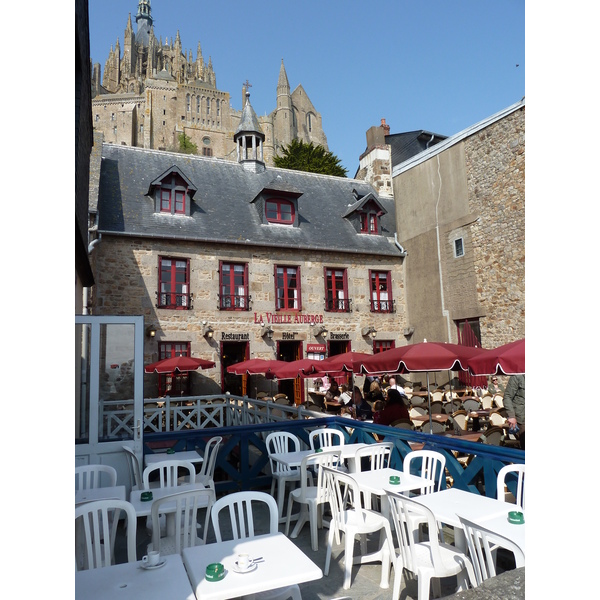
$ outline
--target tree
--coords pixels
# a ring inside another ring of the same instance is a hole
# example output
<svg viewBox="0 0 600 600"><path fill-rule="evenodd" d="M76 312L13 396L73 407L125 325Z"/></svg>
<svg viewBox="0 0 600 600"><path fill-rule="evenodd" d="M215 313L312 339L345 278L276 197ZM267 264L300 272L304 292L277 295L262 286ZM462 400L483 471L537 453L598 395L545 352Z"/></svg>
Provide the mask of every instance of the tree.
<svg viewBox="0 0 600 600"><path fill-rule="evenodd" d="M179 143L179 152L187 154L197 154L198 150L197 145L193 143L189 137L184 132L178 135Z"/></svg>
<svg viewBox="0 0 600 600"><path fill-rule="evenodd" d="M282 148L282 156L274 156L274 164L278 167L342 177L346 177L347 170L341 166L340 159L321 145L314 145L312 142L306 143L295 138L288 146Z"/></svg>

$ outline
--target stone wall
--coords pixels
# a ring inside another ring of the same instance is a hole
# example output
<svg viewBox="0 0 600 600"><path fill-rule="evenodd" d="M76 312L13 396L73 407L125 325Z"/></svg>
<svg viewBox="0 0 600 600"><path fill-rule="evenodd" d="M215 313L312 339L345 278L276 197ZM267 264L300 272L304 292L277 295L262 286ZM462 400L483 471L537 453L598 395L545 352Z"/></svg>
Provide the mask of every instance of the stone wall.
<svg viewBox="0 0 600 600"><path fill-rule="evenodd" d="M521 108L464 141L467 170L467 186L470 210L480 216L471 228L474 256L474 270L477 282L478 299L485 309L485 317L480 320L483 347L493 347L525 337L525 109Z"/></svg>
<svg viewBox="0 0 600 600"><path fill-rule="evenodd" d="M94 251L97 277L93 303L93 314L130 315L143 315L146 327L152 325L157 331L155 339L146 338L144 352L145 364L158 359L158 341L191 342L191 355L214 361L218 364L212 375L220 386L220 348L218 342L224 334L249 334L251 357L274 358L274 343L294 333L293 341L302 341L304 353L308 343L323 343L313 337L311 320L317 319L324 324L331 336L349 340L353 351L372 352L372 339L361 336L362 327L373 326L377 331L377 340L392 340L400 346L401 333L406 326L402 259L383 259L366 255L297 251L273 248L250 248L226 245L115 237L104 234ZM190 289L193 294L192 310L157 309L158 271L159 256L190 259ZM219 311L219 261L248 263L251 306L249 311ZM301 278L302 310L296 319L297 312L275 311L274 265L300 266ZM349 296L352 300L350 313L325 312L324 267L347 268ZM395 309L393 313L372 313L370 309L369 269L392 272L392 287ZM266 322L274 316L290 318L273 323L273 341L261 338L260 316ZM213 340L203 338L203 320L214 328Z"/></svg>

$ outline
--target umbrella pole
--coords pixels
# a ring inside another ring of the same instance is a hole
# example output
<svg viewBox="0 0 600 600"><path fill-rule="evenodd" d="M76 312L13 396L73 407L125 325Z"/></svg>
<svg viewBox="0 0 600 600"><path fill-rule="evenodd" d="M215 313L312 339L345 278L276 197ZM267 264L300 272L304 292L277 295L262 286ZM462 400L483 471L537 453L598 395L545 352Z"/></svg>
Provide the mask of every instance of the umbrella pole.
<svg viewBox="0 0 600 600"><path fill-rule="evenodd" d="M432 429L432 425L431 404L431 396L429 390L429 372L426 373L427 385L427 396L428 402L429 420L429 424L430 432L428 433L432 434L433 433Z"/></svg>

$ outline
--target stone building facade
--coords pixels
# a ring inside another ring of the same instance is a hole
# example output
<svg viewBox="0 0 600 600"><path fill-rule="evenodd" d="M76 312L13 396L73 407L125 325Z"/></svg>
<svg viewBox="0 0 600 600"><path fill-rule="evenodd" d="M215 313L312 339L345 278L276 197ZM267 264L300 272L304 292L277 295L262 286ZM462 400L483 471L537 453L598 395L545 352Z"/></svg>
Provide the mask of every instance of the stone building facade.
<svg viewBox="0 0 600 600"><path fill-rule="evenodd" d="M105 142L151 149L178 151L182 134L197 147L199 155L236 160L236 149L232 136L238 127L243 111L232 108L230 92L218 89L211 57L206 63L199 42L197 47L195 60L191 50L184 49L178 31L174 40L157 39L154 32L150 0L139 0L136 18L136 31L129 15L124 34L123 49L118 38L105 63L103 76L98 62L92 66L92 116L94 128L103 133ZM294 139L316 143L328 149L321 116L300 84L292 92L282 59L275 96L277 106L271 113L258 119L265 137L264 156L265 164L273 164L273 157ZM248 89L245 85L242 90L243 102Z"/></svg>
<svg viewBox="0 0 600 600"><path fill-rule="evenodd" d="M396 207L398 239L407 252L405 264L406 306L409 327L414 327L414 341L431 340L454 342L474 341L487 349L525 337L525 104L524 100L447 139L395 167L392 174Z"/></svg>
<svg viewBox="0 0 600 600"><path fill-rule="evenodd" d="M191 393L256 393L247 378L227 374L226 366L249 358L290 359L332 355L347 351L374 352L399 345L398 332L405 330L403 250L395 241L395 209L392 197L379 197L371 185L359 180L267 167L259 151L264 135L251 129L256 118L248 97L240 125L234 136L239 163L103 143L100 153L93 153L93 174L98 173L97 230L92 255L97 280L90 306L94 315L143 315L148 333L144 349L145 365L177 352L214 361L217 368L191 374L184 391ZM145 396L172 391L171 383L154 374L145 376ZM277 381L276 387L298 402L302 400L304 381ZM269 391L270 383L261 379L261 384Z"/></svg>

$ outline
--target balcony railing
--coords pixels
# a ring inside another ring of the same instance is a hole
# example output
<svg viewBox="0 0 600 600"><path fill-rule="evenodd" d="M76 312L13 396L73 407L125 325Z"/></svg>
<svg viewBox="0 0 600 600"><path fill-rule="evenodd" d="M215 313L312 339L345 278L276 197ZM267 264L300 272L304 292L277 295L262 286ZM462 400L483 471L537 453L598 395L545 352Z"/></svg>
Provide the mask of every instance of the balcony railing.
<svg viewBox="0 0 600 600"><path fill-rule="evenodd" d="M219 310L250 310L250 306L251 296L247 294L240 295L232 294L221 294L219 297Z"/></svg>
<svg viewBox="0 0 600 600"><path fill-rule="evenodd" d="M376 436L395 442L391 466L401 470L404 456L412 450L411 443L423 444L424 448L439 451L446 457L447 482L457 488L496 497L496 476L501 467L510 463L522 463L526 460L524 451L512 448L485 444L369 423L313 412L302 407L286 406L245 397L226 395L144 400L144 431L143 435L145 451L152 453L171 445L176 450L204 449L207 440L214 435L223 436L224 442L218 455L215 482L217 491L264 488L270 485L271 475L265 443L266 436L273 430L287 430L299 437L305 447L309 447L308 435L311 430L325 426L340 429L344 434L347 443L376 443ZM133 435L133 405L106 401L102 408L104 439L131 439Z"/></svg>
<svg viewBox="0 0 600 600"><path fill-rule="evenodd" d="M385 313L389 313L394 312L394 300L381 300L371 299L371 312Z"/></svg>
<svg viewBox="0 0 600 600"><path fill-rule="evenodd" d="M339 298L335 299L325 299L325 310L331 312L350 312L350 308L352 300L347 298Z"/></svg>

